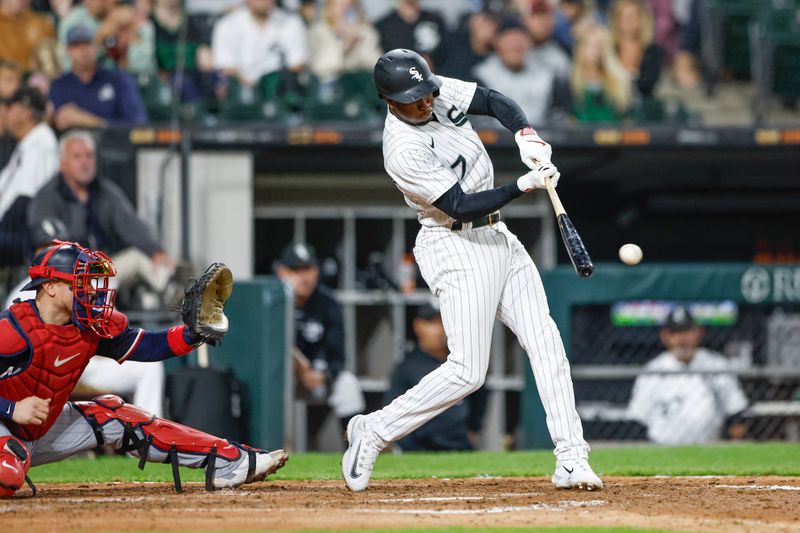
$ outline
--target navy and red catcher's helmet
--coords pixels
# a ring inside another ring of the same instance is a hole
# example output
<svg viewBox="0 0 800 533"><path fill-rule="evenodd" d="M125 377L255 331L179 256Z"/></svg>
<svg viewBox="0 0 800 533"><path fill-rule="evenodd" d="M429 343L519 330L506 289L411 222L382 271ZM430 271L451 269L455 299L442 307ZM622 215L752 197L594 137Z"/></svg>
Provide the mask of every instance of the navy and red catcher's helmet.
<svg viewBox="0 0 800 533"><path fill-rule="evenodd" d="M373 78L379 95L399 103L410 103L420 99L431 93L437 94L442 84L440 79L432 73L425 59L414 51L405 49L394 49L381 56L374 67Z"/></svg>
<svg viewBox="0 0 800 533"><path fill-rule="evenodd" d="M109 288L109 279L116 274L116 269L111 259L103 253L85 248L76 243L54 240L52 245L36 254L29 269L31 280L22 290L32 290L49 281L61 281L71 284L73 293L73 322L83 329L93 331L99 336L107 338L111 337L109 320L114 308L116 290Z"/></svg>

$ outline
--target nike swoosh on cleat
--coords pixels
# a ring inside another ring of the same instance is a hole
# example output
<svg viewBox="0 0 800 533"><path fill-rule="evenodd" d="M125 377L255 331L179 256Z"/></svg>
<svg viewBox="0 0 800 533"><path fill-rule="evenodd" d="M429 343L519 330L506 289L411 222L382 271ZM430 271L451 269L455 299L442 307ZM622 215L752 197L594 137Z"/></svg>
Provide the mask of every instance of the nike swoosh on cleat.
<svg viewBox="0 0 800 533"><path fill-rule="evenodd" d="M351 467L351 471L350 473L351 477L355 479L359 478L361 474L356 471L361 444L361 442L360 441L356 450L354 459Z"/></svg>
<svg viewBox="0 0 800 533"><path fill-rule="evenodd" d="M574 468L571 470L566 467L567 466L563 466L564 469L570 474L572 474L574 470Z"/></svg>

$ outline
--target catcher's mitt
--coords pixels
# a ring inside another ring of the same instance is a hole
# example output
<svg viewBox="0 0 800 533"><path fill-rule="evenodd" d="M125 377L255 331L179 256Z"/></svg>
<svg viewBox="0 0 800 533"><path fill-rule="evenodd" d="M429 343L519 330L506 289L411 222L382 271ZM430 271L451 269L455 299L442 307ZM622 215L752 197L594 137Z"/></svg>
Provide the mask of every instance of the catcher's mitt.
<svg viewBox="0 0 800 533"><path fill-rule="evenodd" d="M181 307L181 314L183 321L188 327L192 334L207 344L216 345L228 331L228 319L224 313L224 306L232 291L233 285L233 278L230 270L224 263L212 263L199 279L193 281L185 288L185 292Z"/></svg>

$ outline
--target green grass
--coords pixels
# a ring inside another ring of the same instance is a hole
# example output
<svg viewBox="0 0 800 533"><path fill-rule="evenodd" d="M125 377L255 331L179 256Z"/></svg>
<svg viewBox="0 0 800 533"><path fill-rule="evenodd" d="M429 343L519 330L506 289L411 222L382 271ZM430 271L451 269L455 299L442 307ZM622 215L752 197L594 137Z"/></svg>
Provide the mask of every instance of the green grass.
<svg viewBox="0 0 800 533"><path fill-rule="evenodd" d="M800 445L789 443L745 443L724 445L681 447L630 447L599 449L591 453L591 464L600 475L617 476L689 475L721 475L754 476L763 475L800 476ZM488 476L550 476L554 465L554 457L550 451L517 452L421 453L398 455L385 454L380 457L372 479L447 478ZM33 481L47 483L127 481L168 481L172 479L169 465L148 463L143 472L137 469L137 460L127 457L92 459L77 459L36 467L30 471ZM322 454L310 453L292 455L288 464L274 478L288 480L322 479L327 480L340 479L339 454ZM181 476L184 481L203 481L203 473L197 470L181 469Z"/></svg>

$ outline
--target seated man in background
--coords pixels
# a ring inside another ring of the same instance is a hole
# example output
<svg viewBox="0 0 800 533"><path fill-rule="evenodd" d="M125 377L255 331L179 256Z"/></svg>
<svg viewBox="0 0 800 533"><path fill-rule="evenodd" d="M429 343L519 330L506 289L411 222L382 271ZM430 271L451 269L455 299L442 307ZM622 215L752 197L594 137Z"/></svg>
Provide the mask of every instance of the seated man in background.
<svg viewBox="0 0 800 533"><path fill-rule="evenodd" d="M486 387L483 386L473 394L443 412L424 425L402 439L396 444L404 451L419 451L423 450L442 451L469 450L477 448L488 397ZM395 369L391 377L391 385L384 398L384 405L388 405L393 400L418 383L422 378L444 362L449 354L446 335L439 310L430 305L424 305L419 309L413 322L413 329L417 339L417 345Z"/></svg>
<svg viewBox="0 0 800 533"><path fill-rule="evenodd" d="M309 408L309 434L313 438L327 416L328 406L339 419L344 431L350 419L364 410L365 402L362 390L355 376L343 368L345 364L343 319L340 305L326 288L319 285L319 269L315 250L310 245L302 243L290 243L283 251L275 270L277 277L293 286L295 301L295 325L296 329L294 367L300 395L318 404L323 401L326 405L324 410L315 409L313 405Z"/></svg>
<svg viewBox="0 0 800 533"><path fill-rule="evenodd" d="M74 128L99 128L111 124L122 124L126 125L147 123L148 118L134 81L127 73L98 67L97 50L93 40L93 32L85 26L74 26L67 34L67 53L72 63L70 72L53 81L50 91L50 99L55 109L54 120L56 127L62 131Z"/></svg>
<svg viewBox="0 0 800 533"><path fill-rule="evenodd" d="M628 409L628 417L646 426L649 439L660 444L694 444L712 442L720 439L725 429L728 437L736 439L745 437L746 429L739 417L748 404L748 401L735 376L724 372L732 367L723 355L700 347L704 334L704 329L698 325L686 307L677 305L669 315L660 335L662 343L668 349L644 366L644 374L637 377ZM647 374L647 372L672 372L672 374Z"/></svg>
<svg viewBox="0 0 800 533"><path fill-rule="evenodd" d="M248 86L255 86L261 77L274 72L285 71L296 73L304 70L308 59L307 29L299 16L279 8L276 0L246 0L243 5L235 9L220 19L215 26L212 37L212 48L214 67L221 70L226 76L235 78L241 83Z"/></svg>
<svg viewBox="0 0 800 533"><path fill-rule="evenodd" d="M26 259L31 246L26 224L26 214L32 199L45 184L51 179L58 169L58 152L56 136L44 120L46 101L43 95L35 88L24 87L17 90L6 104L5 116L7 129L18 143L5 167L0 172L0 263L4 266L20 266Z"/></svg>
<svg viewBox="0 0 800 533"><path fill-rule="evenodd" d="M76 131L64 135L60 142L60 172L42 188L30 204L28 212L28 225L32 233L46 220L60 221L65 226L67 234L58 236L101 250L111 255L118 269L117 279L120 288L129 287L140 281L144 282L154 294L163 296L175 269L175 263L165 252L151 230L137 215L131 203L119 187L111 181L96 175L96 149L94 139L86 132ZM143 302L143 307L158 308L167 302ZM36 246L45 244L37 241Z"/></svg>

